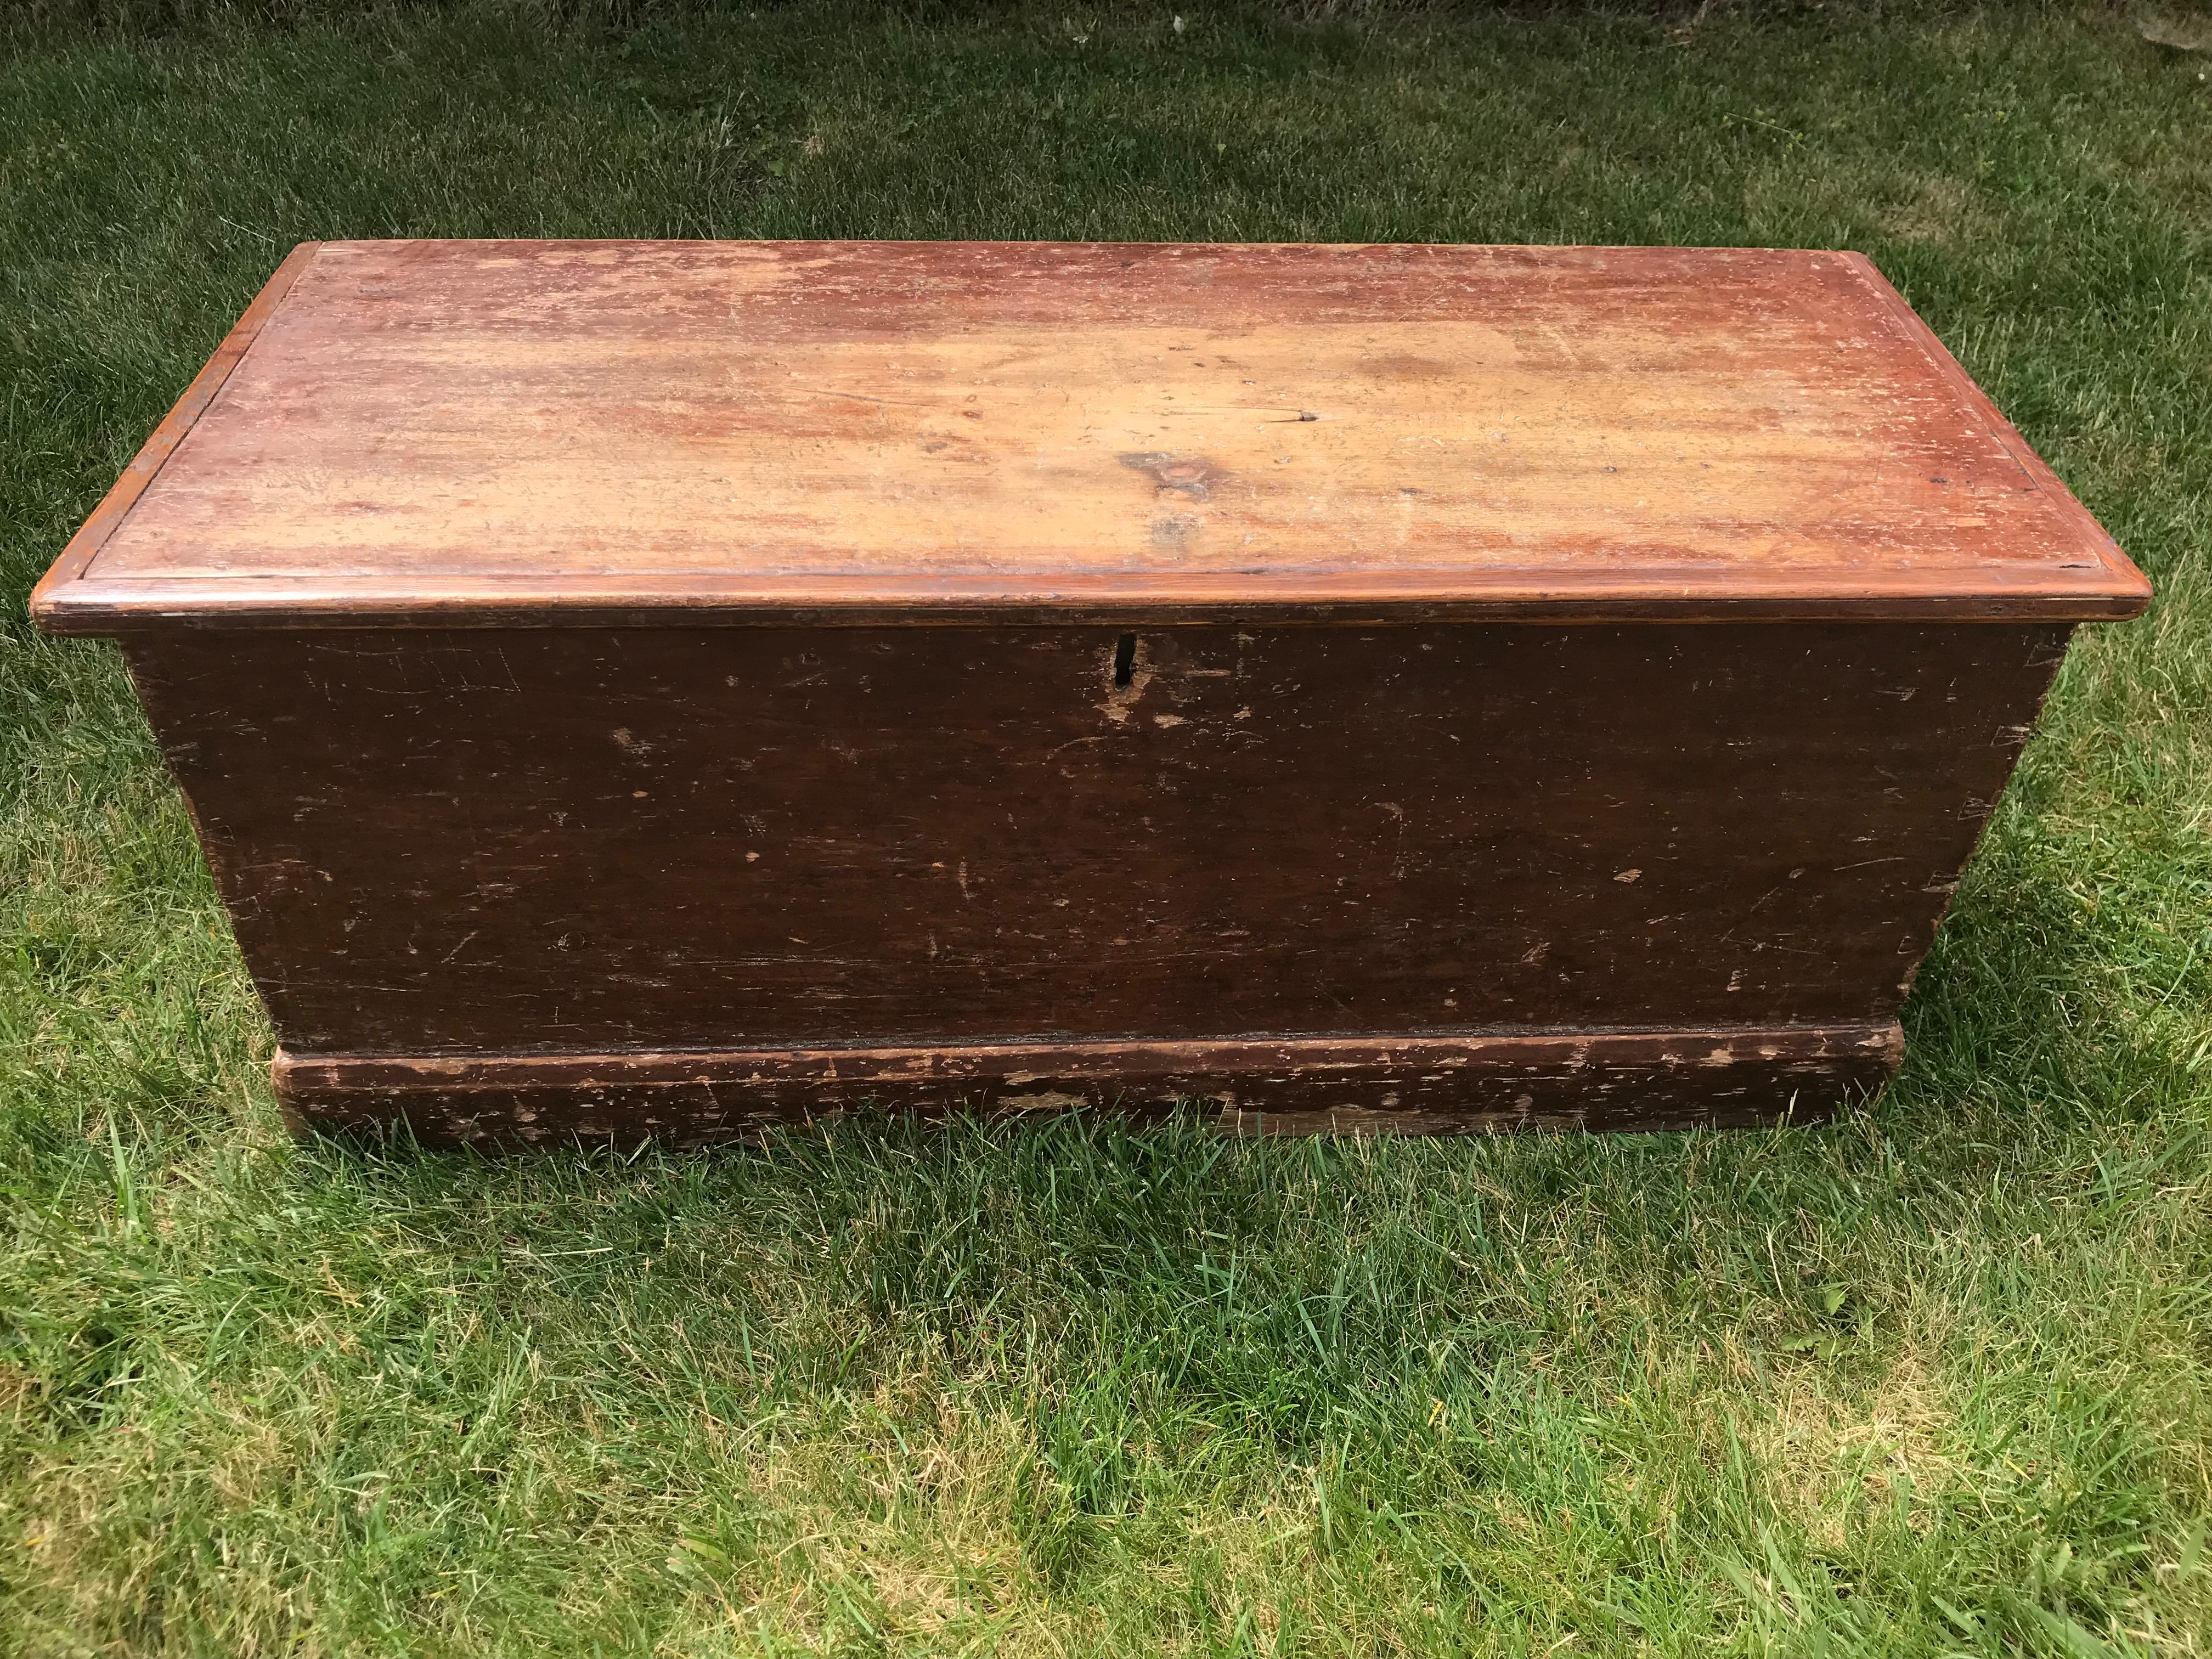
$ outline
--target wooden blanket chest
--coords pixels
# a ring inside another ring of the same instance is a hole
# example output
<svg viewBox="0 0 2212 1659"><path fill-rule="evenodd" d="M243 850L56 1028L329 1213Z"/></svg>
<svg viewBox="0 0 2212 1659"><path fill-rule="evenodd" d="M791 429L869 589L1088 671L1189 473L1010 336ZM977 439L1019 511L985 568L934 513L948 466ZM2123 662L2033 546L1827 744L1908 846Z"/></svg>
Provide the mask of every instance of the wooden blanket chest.
<svg viewBox="0 0 2212 1659"><path fill-rule="evenodd" d="M1651 1127L1814 1116L1893 1071L1905 991L2077 621L2140 612L2148 585L1864 258L1828 252L1461 247L450 242L309 244L295 252L33 595L46 629L120 637L278 1035L276 1084L295 1123L358 1127L404 1117L425 1140L712 1135L855 1106L1021 1109L1198 1098L1238 1127Z"/></svg>

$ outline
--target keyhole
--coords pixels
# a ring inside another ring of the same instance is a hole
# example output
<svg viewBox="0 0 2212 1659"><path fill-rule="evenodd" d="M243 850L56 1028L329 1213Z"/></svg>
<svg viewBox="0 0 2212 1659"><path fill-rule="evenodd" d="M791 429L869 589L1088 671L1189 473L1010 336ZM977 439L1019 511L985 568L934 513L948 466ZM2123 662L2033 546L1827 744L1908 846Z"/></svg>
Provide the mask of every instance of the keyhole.
<svg viewBox="0 0 2212 1659"><path fill-rule="evenodd" d="M1115 656L1114 683L1117 688L1127 688L1132 683L1138 637L1132 632L1119 636Z"/></svg>

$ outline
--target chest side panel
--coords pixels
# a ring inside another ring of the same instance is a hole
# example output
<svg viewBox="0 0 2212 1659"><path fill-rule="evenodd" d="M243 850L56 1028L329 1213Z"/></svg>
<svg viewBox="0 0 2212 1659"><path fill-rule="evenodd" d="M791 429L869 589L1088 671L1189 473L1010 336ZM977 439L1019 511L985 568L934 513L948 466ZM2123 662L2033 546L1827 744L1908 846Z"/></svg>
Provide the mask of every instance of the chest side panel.
<svg viewBox="0 0 2212 1659"><path fill-rule="evenodd" d="M182 634L132 642L132 667L201 830L281 1038L292 1051L454 1051L1768 1024L1886 1018L1895 1010L2063 650L2063 625L1533 626L1348 628L1024 629L683 629Z"/></svg>

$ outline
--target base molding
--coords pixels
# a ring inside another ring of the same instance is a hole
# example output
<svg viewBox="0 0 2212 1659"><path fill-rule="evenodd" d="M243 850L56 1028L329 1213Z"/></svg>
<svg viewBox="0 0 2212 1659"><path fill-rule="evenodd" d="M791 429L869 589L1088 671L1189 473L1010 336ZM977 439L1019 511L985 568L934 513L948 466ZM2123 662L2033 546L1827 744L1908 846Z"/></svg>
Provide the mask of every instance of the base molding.
<svg viewBox="0 0 2212 1659"><path fill-rule="evenodd" d="M1229 1132L1444 1133L1523 1128L1653 1130L1818 1120L1887 1081L1902 1058L1903 1034L1895 1021L1815 1025L1432 1036L985 1043L915 1047L470 1054L277 1054L271 1069L280 1102L295 1129L357 1133L404 1121L424 1145L529 1146L578 1139L700 1143L869 1109L941 1117L963 1110L1001 1115L1051 1112L1084 1104L1147 1113L1194 1102Z"/></svg>

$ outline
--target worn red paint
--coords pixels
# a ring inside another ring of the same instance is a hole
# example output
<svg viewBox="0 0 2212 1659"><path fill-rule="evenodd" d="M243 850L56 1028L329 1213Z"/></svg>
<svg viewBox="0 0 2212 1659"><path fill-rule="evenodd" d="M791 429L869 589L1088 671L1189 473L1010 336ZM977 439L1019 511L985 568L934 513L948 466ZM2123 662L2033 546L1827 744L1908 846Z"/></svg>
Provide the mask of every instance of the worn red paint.
<svg viewBox="0 0 2212 1659"><path fill-rule="evenodd" d="M724 1131L877 1101L930 1110L1198 1096L1236 1123L1421 1128L1740 1121L1823 1110L1895 1065L1899 1003L2076 621L2139 611L2148 586L1863 258L1759 250L1057 246L1049 245L375 243L308 246L293 257L33 596L43 626L121 635L283 1044L279 1088L301 1120L354 1126L404 1115L430 1137Z"/></svg>

